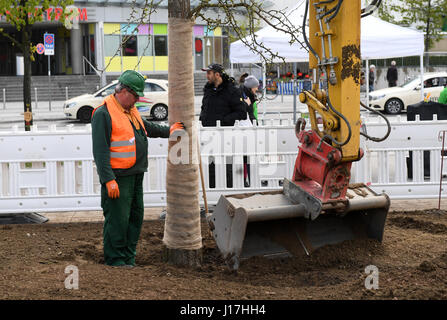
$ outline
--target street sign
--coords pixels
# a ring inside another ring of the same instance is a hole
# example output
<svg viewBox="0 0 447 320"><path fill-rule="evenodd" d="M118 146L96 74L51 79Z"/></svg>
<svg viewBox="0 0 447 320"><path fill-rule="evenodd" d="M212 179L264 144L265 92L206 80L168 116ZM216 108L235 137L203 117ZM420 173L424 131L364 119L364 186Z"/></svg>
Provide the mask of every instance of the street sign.
<svg viewBox="0 0 447 320"><path fill-rule="evenodd" d="M43 54L45 52L45 48L43 44L42 43L38 43L36 46L36 50L38 54Z"/></svg>
<svg viewBox="0 0 447 320"><path fill-rule="evenodd" d="M45 55L54 55L54 51L55 39L54 34L46 33L44 35L44 39Z"/></svg>

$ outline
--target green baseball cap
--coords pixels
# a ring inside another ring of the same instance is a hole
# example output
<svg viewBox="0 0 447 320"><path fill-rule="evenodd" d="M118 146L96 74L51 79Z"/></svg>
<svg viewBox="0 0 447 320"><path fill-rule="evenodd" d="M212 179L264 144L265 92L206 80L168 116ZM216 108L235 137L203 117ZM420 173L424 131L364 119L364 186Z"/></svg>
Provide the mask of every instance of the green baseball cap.
<svg viewBox="0 0 447 320"><path fill-rule="evenodd" d="M118 81L122 84L129 87L131 89L141 97L143 97L144 96L145 78L142 74L136 71L132 70L127 70L119 77Z"/></svg>

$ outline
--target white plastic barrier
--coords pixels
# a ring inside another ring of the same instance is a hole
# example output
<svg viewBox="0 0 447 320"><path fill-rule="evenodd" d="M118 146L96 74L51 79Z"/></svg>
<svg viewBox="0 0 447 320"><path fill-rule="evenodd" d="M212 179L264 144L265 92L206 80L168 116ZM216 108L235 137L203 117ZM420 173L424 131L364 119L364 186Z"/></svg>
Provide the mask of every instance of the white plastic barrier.
<svg viewBox="0 0 447 320"><path fill-rule="evenodd" d="M447 120L438 121L435 114L433 121L419 121L418 114L415 121L407 121L399 116L392 120L392 131L389 137L385 141L378 143L362 140L362 146L365 152L364 160L354 164L352 172L354 181L371 183L374 190L380 193L385 192L393 199L439 198L442 140L438 139L440 132L447 129ZM381 137L385 132L385 122L381 119L366 119L367 133L372 136ZM447 157L444 157L443 177L447 175ZM444 186L440 196L445 197L447 192ZM443 186L446 183L444 178Z"/></svg>
<svg viewBox="0 0 447 320"><path fill-rule="evenodd" d="M74 127L58 128L52 125L49 130L25 132L16 130L0 132L0 213L100 210L100 186L92 154L91 129L88 125L84 127ZM282 178L292 176L298 149L298 142L291 121L284 121L281 125L268 124L252 128L244 127L200 128L200 135L202 160L208 200L211 204L216 203L221 194L252 192L258 190L268 190L281 189ZM409 122L396 118L392 123L392 133L386 141L377 143L361 141L366 154L363 159L353 165L351 181L369 183L378 192L384 191L394 199L417 198L434 198L438 196L439 188L441 142L438 138L438 133L447 128L447 121L421 121ZM168 139L149 139L149 171L144 180L144 206L166 206L165 183ZM386 131L385 123L376 119L364 119L371 136L382 136ZM423 151L428 151L430 159L430 177L424 177ZM409 152L413 151L413 178L408 179L406 158ZM244 186L244 156L248 157L250 175L249 186ZM215 162L215 188L210 188L210 176L209 166L210 162ZM227 186L227 167L232 169L232 187Z"/></svg>

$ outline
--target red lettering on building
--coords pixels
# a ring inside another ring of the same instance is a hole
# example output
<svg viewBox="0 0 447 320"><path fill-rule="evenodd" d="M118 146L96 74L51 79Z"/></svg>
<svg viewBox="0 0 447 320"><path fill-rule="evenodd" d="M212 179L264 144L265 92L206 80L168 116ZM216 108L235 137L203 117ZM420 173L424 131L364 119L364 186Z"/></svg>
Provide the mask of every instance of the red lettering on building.
<svg viewBox="0 0 447 320"><path fill-rule="evenodd" d="M47 14L47 20L50 21L51 21L51 14L53 10L53 8L47 8L49 9L45 10Z"/></svg>
<svg viewBox="0 0 447 320"><path fill-rule="evenodd" d="M88 17L87 19L87 12L86 8L78 8L79 16L77 17L78 21L79 19L83 21L87 21Z"/></svg>
<svg viewBox="0 0 447 320"><path fill-rule="evenodd" d="M56 15L55 16L55 20L58 21L63 12L62 8L56 8L55 11Z"/></svg>
<svg viewBox="0 0 447 320"><path fill-rule="evenodd" d="M47 20L48 21L54 20L52 19L52 16L53 10L55 15L54 19L56 21L60 20L61 16L62 16L63 12L62 8L48 8L42 12L42 18ZM78 20L86 21L88 20L87 9L85 8L77 8L78 12L78 14L76 18ZM34 13L32 12L28 12L28 17L35 16L36 18L37 14L37 13L40 8L36 7ZM5 10L5 17L11 14L11 12L7 10ZM4 16L0 14L0 20L2 20Z"/></svg>

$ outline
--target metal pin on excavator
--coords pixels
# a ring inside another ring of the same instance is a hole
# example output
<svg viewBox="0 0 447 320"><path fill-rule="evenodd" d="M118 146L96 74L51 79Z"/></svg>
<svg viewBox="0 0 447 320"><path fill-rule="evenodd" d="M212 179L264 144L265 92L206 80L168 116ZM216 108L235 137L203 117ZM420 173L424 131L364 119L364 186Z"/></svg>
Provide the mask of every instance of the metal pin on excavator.
<svg viewBox="0 0 447 320"><path fill-rule="evenodd" d="M300 101L308 105L311 130L305 130L305 119L297 120L295 131L300 144L292 179L284 179L282 191L262 192L246 194L221 196L215 209L208 221L217 245L228 265L234 269L238 269L241 259L253 256L308 255L321 246L358 238L372 238L382 242L385 222L390 203L387 194L378 195L364 184L349 185L351 164L363 157L363 151L360 147L360 134L378 142L380 139L368 137L360 129L360 78L361 68L360 45L360 19L381 1L373 1L367 9L361 9L360 0L337 0L321 1L307 0L302 30L309 14L309 40L304 36L309 49L309 66L313 71L313 86L311 91L305 91L300 94ZM317 113L323 118L323 132L318 128ZM325 78L319 79L324 72Z"/></svg>

